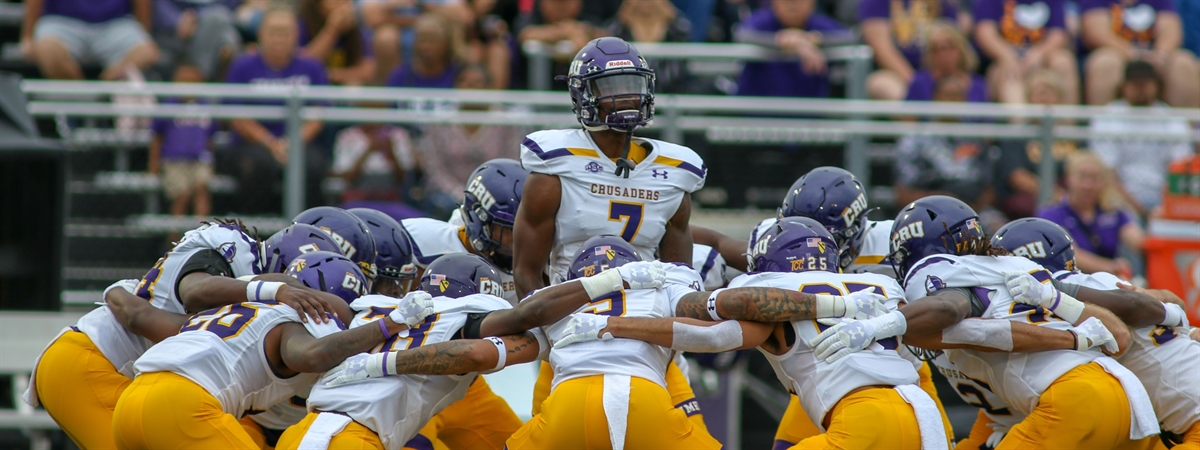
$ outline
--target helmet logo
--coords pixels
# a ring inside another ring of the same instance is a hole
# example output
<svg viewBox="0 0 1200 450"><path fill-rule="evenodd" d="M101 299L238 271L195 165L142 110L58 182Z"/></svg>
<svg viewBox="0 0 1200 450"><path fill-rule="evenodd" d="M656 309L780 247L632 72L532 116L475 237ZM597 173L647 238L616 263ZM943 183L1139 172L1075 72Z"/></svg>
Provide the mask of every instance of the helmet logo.
<svg viewBox="0 0 1200 450"><path fill-rule="evenodd" d="M583 61L580 59L573 60L567 74L574 74L583 75Z"/></svg>
<svg viewBox="0 0 1200 450"><path fill-rule="evenodd" d="M826 243L819 238L809 237L811 238L807 238L806 245L811 248L813 247L817 248L819 252L824 253L826 252Z"/></svg>
<svg viewBox="0 0 1200 450"><path fill-rule="evenodd" d="M480 292L486 294L498 297L503 297L503 288L501 284L486 277L480 277L479 288Z"/></svg>
<svg viewBox="0 0 1200 450"><path fill-rule="evenodd" d="M605 69L619 68L628 67L634 67L634 63L629 60L614 60L606 62Z"/></svg>
<svg viewBox="0 0 1200 450"><path fill-rule="evenodd" d="M496 200L483 184L480 177L475 177L470 182L467 187L466 191L476 197L484 210L489 210L496 204Z"/></svg>
<svg viewBox="0 0 1200 450"><path fill-rule="evenodd" d="M760 238L755 244L753 251L753 255L756 256L764 254L767 252L769 244L769 239L765 238Z"/></svg>
<svg viewBox="0 0 1200 450"><path fill-rule="evenodd" d="M1009 254L1016 256L1021 256L1027 258L1045 258L1047 255L1043 242L1039 241L1035 242L1031 242L1014 250Z"/></svg>
<svg viewBox="0 0 1200 450"><path fill-rule="evenodd" d="M354 259L354 255L356 254L356 250L352 244L339 234L334 232L329 227L320 227L322 231L329 235L339 247L347 258Z"/></svg>
<svg viewBox="0 0 1200 450"><path fill-rule="evenodd" d="M911 239L924 237L923 223L920 221L916 221L900 228L892 237L893 244L893 248L898 248L905 242Z"/></svg>
<svg viewBox="0 0 1200 450"><path fill-rule="evenodd" d="M316 251L320 251L319 247L314 243L308 243L297 248L302 254L307 253L315 252Z"/></svg>
<svg viewBox="0 0 1200 450"><path fill-rule="evenodd" d="M296 272L303 271L307 265L307 261L302 259L296 259L294 262Z"/></svg>
<svg viewBox="0 0 1200 450"><path fill-rule="evenodd" d="M361 295L363 294L364 287L360 280L356 277L354 273L350 272L346 272L343 280L342 287L343 287Z"/></svg>
<svg viewBox="0 0 1200 450"><path fill-rule="evenodd" d="M803 259L795 259L790 261L791 263L791 271L795 272L798 271L803 271L805 268L804 264L805 260Z"/></svg>
<svg viewBox="0 0 1200 450"><path fill-rule="evenodd" d="M228 262L232 263L236 252L236 247L235 243L231 242L227 242L218 247L221 254Z"/></svg>
<svg viewBox="0 0 1200 450"><path fill-rule="evenodd" d="M965 221L965 226L970 229L972 229L979 233L983 233L981 226L976 219L972 218Z"/></svg>
<svg viewBox="0 0 1200 450"><path fill-rule="evenodd" d="M594 173L600 173L603 169L601 165L593 161L587 163L584 168L587 172Z"/></svg>
<svg viewBox="0 0 1200 450"><path fill-rule="evenodd" d="M439 288L440 292L445 292L449 287L449 282L443 274L431 274L430 279L431 285L435 285Z"/></svg>
<svg viewBox="0 0 1200 450"><path fill-rule="evenodd" d="M864 194L859 194L859 196L855 199L853 203L845 208L841 215L847 227L853 225L857 220L859 216L867 207L867 200Z"/></svg>
<svg viewBox="0 0 1200 450"><path fill-rule="evenodd" d="M615 250L612 249L611 246L606 245L604 246L599 246L595 247L594 252L595 255L604 255L607 259L611 261L615 258L616 254Z"/></svg>

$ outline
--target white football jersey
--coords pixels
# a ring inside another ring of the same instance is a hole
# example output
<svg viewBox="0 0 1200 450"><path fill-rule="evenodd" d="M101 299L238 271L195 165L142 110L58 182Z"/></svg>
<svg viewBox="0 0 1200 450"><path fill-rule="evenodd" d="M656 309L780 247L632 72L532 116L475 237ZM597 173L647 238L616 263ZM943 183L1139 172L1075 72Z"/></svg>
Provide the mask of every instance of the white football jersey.
<svg viewBox="0 0 1200 450"><path fill-rule="evenodd" d="M401 224L410 235L414 250L414 260L417 266L424 270L432 261L445 254L456 253L468 253L468 242L464 226L427 218L402 219ZM514 305L518 302L516 287L512 274L496 268L501 276L500 282L504 292L504 298Z"/></svg>
<svg viewBox="0 0 1200 450"><path fill-rule="evenodd" d="M264 344L267 333L278 325L289 322L302 323L313 336L319 338L344 329L340 321L334 320L327 323L301 322L300 316L291 307L275 302L244 302L198 313L178 333L150 348L134 365L139 374L154 372L173 372L191 380L202 387L221 402L223 411L236 417L263 412L280 401L284 401L310 387L321 374L300 374L283 380L274 374L266 358Z"/></svg>
<svg viewBox="0 0 1200 450"><path fill-rule="evenodd" d="M866 229L863 233L865 233L861 242L856 260L852 264L856 265L879 264L891 253L890 247L891 243L890 235L894 220L876 221L867 220L865 225Z"/></svg>
<svg viewBox="0 0 1200 450"><path fill-rule="evenodd" d="M1181 435L1193 424L1200 420L1200 343L1189 339L1187 329L1153 325L1131 330L1132 338L1130 348L1116 360L1138 376L1150 397L1162 428ZM1101 272L1086 274L1075 271L1060 271L1054 274L1056 280L1098 290L1116 290L1121 280L1112 274Z"/></svg>
<svg viewBox="0 0 1200 450"><path fill-rule="evenodd" d="M911 301L916 301L944 288L969 288L979 299L985 308L982 319L1003 319L1067 331L1072 325L1040 307L1036 308L1013 301L1005 283L1005 272L1028 272L1044 283L1050 283L1051 274L1039 265L1025 258L1009 256L957 256L944 254L929 256L917 262L905 277L906 297ZM1099 348L1084 351L1066 350L1053 350L1028 353L997 353L966 350L950 350L944 351L951 362L966 375L988 384L1001 400L1016 412L1028 415L1038 403L1040 396L1050 384L1069 371L1103 356Z"/></svg>
<svg viewBox="0 0 1200 450"><path fill-rule="evenodd" d="M900 357L896 350L900 344L897 338L888 338L873 342L865 349L851 354L831 364L817 360L808 342L829 326L812 319L790 322L797 336L790 350L782 355L776 355L760 350L772 365L780 382L793 394L797 394L804 409L814 424L820 427L824 417L846 394L860 387L874 385L917 385L919 377L912 363ZM889 298L885 306L894 311L904 300L903 290L894 279L874 274L845 274L812 271L797 273L755 273L739 276L730 282L729 288L750 286L797 290L812 294L844 295L870 287L876 287L878 293Z"/></svg>
<svg viewBox="0 0 1200 450"><path fill-rule="evenodd" d="M214 250L220 252L234 272L226 276L235 277L260 274L261 268L259 246L251 237L231 226L215 224L207 224L187 232L175 247L158 260L141 280L133 293L138 296L149 301L152 306L170 312L184 314L185 310L177 295L176 290L184 264L196 253L206 250ZM82 332L87 335L101 353L124 375L131 378L135 375L132 364L153 344L148 340L128 331L116 321L108 307L104 306L96 309L81 317L76 326Z"/></svg>
<svg viewBox="0 0 1200 450"><path fill-rule="evenodd" d="M1026 415L1010 408L991 390L991 385L982 380L971 377L958 370L956 366L950 361L947 355L943 353L938 356L931 362L945 378L964 402L970 405L979 407L988 418L997 423L1010 428L1025 419Z"/></svg>
<svg viewBox="0 0 1200 450"><path fill-rule="evenodd" d="M548 269L551 285L566 281L569 267L580 245L589 238L601 235L616 235L631 243L644 259L654 259L667 224L677 211L684 195L700 189L704 184L707 169L698 155L689 148L653 139L635 138L634 146L640 144L649 151L645 159L634 168L627 178L615 175L616 164L602 153L584 129L539 131L528 135L521 147L522 166L531 172L558 176L561 183L561 199L557 215L555 243L551 251Z"/></svg>
<svg viewBox="0 0 1200 450"><path fill-rule="evenodd" d="M726 262L716 249L706 245L698 244L693 244L693 251L692 266L700 275L703 284L702 288L705 290L711 290L718 289L726 284L725 275Z"/></svg>
<svg viewBox="0 0 1200 450"><path fill-rule="evenodd" d="M378 434L387 450L398 450L424 426L430 418L452 403L461 399L478 373L469 373L458 375L403 375L368 379L350 384L332 387L326 386L324 380L317 383L310 394L307 405L310 410L343 413ZM451 340L466 323L470 313L482 313L511 308L508 302L498 297L484 294L476 294L459 298L435 297L435 314L418 326L401 332L374 349L372 353L383 351L398 351ZM373 322L387 316L398 305L394 298L377 295L367 295L355 300L350 306L357 312L351 327L370 325L375 326Z"/></svg>
<svg viewBox="0 0 1200 450"><path fill-rule="evenodd" d="M582 342L550 351L549 361L554 371L553 388L565 381L586 376L610 374L634 376L654 382L665 387L665 372L670 361L672 350L631 338ZM661 318L673 317L678 302L684 295L700 290L701 282L697 273L685 265L668 264L667 281L663 288L620 291L594 299L588 304L574 312L612 316ZM544 328L548 336L559 336L565 334L569 317Z"/></svg>

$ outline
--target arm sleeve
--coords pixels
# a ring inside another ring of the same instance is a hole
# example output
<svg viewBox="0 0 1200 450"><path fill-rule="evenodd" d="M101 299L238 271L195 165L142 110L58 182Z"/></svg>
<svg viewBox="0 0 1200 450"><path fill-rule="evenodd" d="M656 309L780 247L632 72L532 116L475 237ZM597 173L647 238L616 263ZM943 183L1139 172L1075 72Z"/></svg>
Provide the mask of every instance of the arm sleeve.
<svg viewBox="0 0 1200 450"><path fill-rule="evenodd" d="M483 320L490 312L484 313L469 313L466 322L458 334L454 339L480 339L484 337L480 335L481 324Z"/></svg>
<svg viewBox="0 0 1200 450"><path fill-rule="evenodd" d="M982 317L986 309L986 307L981 299L976 294L973 290L962 287L956 287L952 288L947 288L942 291L962 293L970 302L971 306L971 312L969 317Z"/></svg>

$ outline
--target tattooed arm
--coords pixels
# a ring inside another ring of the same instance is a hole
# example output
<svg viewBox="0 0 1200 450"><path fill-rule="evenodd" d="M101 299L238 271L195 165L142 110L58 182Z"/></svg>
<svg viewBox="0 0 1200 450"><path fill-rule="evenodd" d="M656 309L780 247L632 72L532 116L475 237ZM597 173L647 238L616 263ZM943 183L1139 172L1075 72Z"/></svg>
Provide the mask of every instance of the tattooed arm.
<svg viewBox="0 0 1200 450"><path fill-rule="evenodd" d="M385 336L376 324L372 323L367 326L362 326L316 338L311 335L304 325L294 322L279 325L269 332L266 342L268 358L271 359L273 335L278 331L278 354L284 367L277 368L303 373L323 373L333 368L347 358L356 354L370 351L385 340ZM389 317L380 318L387 327L389 334L393 335L407 329L407 325L394 323Z"/></svg>
<svg viewBox="0 0 1200 450"><path fill-rule="evenodd" d="M795 320L805 320L818 318L816 312L817 296L797 291L762 287L742 287L722 290L716 298L716 309L720 318L761 322L783 322ZM713 292L695 292L682 297L676 308L676 316L709 321L713 320L707 309L708 298Z"/></svg>
<svg viewBox="0 0 1200 450"><path fill-rule="evenodd" d="M492 370L496 367L499 361L498 347L489 340L479 339L460 339L424 346L414 349L393 352L395 363L393 367L395 374L451 375ZM542 345L532 332L500 337L506 345L505 366L532 362L538 358Z"/></svg>

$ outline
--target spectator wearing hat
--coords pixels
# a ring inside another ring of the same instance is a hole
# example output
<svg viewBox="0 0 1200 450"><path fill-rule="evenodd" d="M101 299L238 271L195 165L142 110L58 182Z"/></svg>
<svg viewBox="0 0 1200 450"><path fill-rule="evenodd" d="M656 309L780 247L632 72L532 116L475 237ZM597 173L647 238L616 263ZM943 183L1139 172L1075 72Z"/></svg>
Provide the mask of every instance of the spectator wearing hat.
<svg viewBox="0 0 1200 450"><path fill-rule="evenodd" d="M1121 83L1120 70L1128 61L1140 59L1151 62L1163 79L1163 89L1159 92L1170 105L1181 107L1200 107L1200 66L1195 55L1181 47L1184 41L1184 25L1171 0L1080 0L1081 22L1081 40L1084 49L1090 51L1084 63L1084 74L1086 101L1093 105L1105 105L1113 99ZM1196 23L1189 23L1188 27L1195 27Z"/></svg>
<svg viewBox="0 0 1200 450"><path fill-rule="evenodd" d="M1089 146L1109 167L1115 170L1121 195L1140 215L1146 215L1161 203L1161 192L1164 185L1167 165L1172 161L1192 154L1192 149L1185 137L1189 134L1188 123L1183 118L1163 117L1168 106L1158 99L1163 83L1153 65L1145 61L1134 61L1127 64L1120 90L1121 98L1109 104L1109 109L1115 116L1095 118L1091 124L1092 139ZM1173 137L1177 139L1157 139L1146 135ZM1146 108L1150 110L1132 111L1131 107Z"/></svg>

